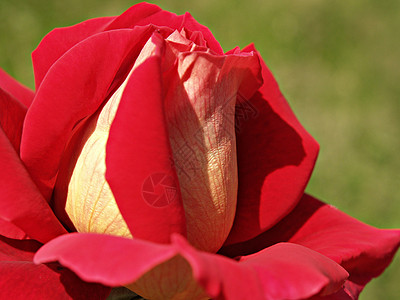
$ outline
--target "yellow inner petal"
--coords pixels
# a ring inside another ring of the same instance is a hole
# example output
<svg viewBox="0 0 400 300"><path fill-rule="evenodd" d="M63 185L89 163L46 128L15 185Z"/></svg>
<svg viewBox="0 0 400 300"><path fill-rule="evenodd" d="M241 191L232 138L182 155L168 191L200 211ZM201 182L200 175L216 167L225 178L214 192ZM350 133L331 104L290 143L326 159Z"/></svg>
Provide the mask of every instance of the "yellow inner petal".
<svg viewBox="0 0 400 300"><path fill-rule="evenodd" d="M92 232L109 234L127 237L131 237L130 232L119 210L109 186L105 178L106 165L105 162L105 151L111 123L114 118L121 96L123 89L126 84L126 81L114 94L102 110L97 120L95 129L86 142L77 161L69 184L66 205L66 211L78 232Z"/></svg>

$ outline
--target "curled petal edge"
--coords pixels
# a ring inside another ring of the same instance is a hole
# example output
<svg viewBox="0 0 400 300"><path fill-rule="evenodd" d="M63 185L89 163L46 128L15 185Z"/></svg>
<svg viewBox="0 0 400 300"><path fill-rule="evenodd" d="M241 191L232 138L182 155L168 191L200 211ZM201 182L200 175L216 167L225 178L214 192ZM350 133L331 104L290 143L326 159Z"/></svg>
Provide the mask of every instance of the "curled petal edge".
<svg viewBox="0 0 400 300"><path fill-rule="evenodd" d="M344 269L331 260L305 247L289 243L280 243L252 255L235 260L222 256L199 251L189 245L183 237L177 234L173 235L171 244L165 245L134 239L128 239L105 235L73 233L59 237L48 243L37 252L33 261L38 264L56 261L75 272L83 281L96 282L111 286L129 285L160 264L177 256L183 257L191 266L193 278L206 292L210 297L218 299L285 299L304 298L316 295L323 295L336 292L342 286L348 275Z"/></svg>

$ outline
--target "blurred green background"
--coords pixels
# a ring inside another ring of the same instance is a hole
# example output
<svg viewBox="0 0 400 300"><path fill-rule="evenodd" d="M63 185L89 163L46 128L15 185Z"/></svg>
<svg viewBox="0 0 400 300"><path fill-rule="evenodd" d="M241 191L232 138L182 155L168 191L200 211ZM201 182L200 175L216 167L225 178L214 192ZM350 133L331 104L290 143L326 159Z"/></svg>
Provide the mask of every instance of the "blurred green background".
<svg viewBox="0 0 400 300"><path fill-rule="evenodd" d="M180 14L189 11L199 22L208 26L226 51L237 45L241 47L253 42L275 75L283 92L302 123L321 145L319 160L307 191L334 205L345 212L369 224L383 228L400 228L400 10L400 0L379 0L327 1L308 0L296 1L226 0L180 1L153 1L164 9ZM125 0L66 0L62 1L34 0L0 0L0 66L23 83L33 88L34 84L30 54L45 34L55 27L67 26L94 17L119 14L137 2ZM361 295L360 299L367 300L385 299L394 300L400 298L400 258L398 255L391 267L378 279L373 280Z"/></svg>

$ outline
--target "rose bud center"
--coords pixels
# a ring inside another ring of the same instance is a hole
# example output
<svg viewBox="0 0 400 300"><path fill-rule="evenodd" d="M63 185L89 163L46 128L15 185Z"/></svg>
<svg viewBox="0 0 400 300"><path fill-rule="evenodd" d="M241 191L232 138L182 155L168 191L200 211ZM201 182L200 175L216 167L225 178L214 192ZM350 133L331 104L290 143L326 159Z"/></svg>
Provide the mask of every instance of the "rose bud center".
<svg viewBox="0 0 400 300"><path fill-rule="evenodd" d="M165 89L163 97L167 131L173 155L172 163L178 176L186 220L188 241L201 250L215 252L220 248L228 235L233 223L236 207L238 182L235 129L235 105L239 89L247 72L243 72L247 65L258 60L252 54L240 55L215 55L206 47L196 44L187 37L186 30L172 32L163 42L164 48L162 71ZM125 81L120 85L88 126L85 134L87 138L77 159L69 181L65 207L68 217L78 232L91 232L115 235L133 238L131 233L119 210L117 202L105 177L106 167L106 147L111 127L130 77L135 76L135 69L154 54L158 46L151 37L141 51ZM142 199L132 199L132 201L145 201Z"/></svg>

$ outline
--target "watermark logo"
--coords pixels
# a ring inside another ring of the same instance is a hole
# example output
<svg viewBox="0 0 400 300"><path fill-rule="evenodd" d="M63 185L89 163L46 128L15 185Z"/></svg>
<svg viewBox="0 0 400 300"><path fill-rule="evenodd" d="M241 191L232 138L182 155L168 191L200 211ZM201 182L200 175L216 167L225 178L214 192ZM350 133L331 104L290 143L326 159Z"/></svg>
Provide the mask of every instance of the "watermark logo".
<svg viewBox="0 0 400 300"><path fill-rule="evenodd" d="M241 134L241 129L244 123L251 119L255 119L258 117L259 113L258 109L249 101L247 100L239 93L237 96L235 107L234 115L235 123L235 130L237 134Z"/></svg>
<svg viewBox="0 0 400 300"><path fill-rule="evenodd" d="M155 173L146 178L143 184L142 189L142 197L150 206L160 208L164 207L169 205L176 200L178 196L177 185L173 177L169 174L159 172L161 173Z"/></svg>

